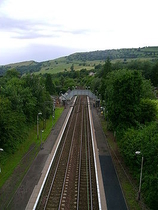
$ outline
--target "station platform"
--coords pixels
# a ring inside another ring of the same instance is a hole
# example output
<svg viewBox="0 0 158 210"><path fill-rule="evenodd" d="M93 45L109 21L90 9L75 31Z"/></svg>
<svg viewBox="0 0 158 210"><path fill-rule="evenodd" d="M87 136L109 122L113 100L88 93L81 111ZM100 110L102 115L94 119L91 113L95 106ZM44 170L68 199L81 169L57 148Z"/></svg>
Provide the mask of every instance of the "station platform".
<svg viewBox="0 0 158 210"><path fill-rule="evenodd" d="M37 156L33 162L30 168L25 176L22 181L21 184L17 190L8 208L8 209L15 210L23 210L25 209L27 205L34 188L38 183L42 173L43 169L50 154L56 142L56 140L61 130L61 128L66 118L69 111L69 109L71 105L71 102L63 111L61 116L58 120L44 144L42 150L40 150Z"/></svg>

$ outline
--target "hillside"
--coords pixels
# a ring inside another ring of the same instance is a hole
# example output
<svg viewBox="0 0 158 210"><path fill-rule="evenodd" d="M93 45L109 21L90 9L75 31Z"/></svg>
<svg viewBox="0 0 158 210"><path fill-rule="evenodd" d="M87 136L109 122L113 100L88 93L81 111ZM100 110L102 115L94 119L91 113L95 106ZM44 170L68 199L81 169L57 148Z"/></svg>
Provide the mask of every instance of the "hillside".
<svg viewBox="0 0 158 210"><path fill-rule="evenodd" d="M15 68L16 69L22 74L36 72L44 74L45 73L55 73L65 71L69 71L73 63L75 71L76 70L86 69L88 70L93 69L98 63L103 64L107 58L108 57L110 58L112 62L119 61L117 60L125 61L123 60L140 59L157 60L158 58L158 47L156 46L154 47L132 48L122 49L118 49L106 50L98 51L84 52L71 54L71 55L52 60L41 62L29 61L0 66L0 75L4 75L7 70Z"/></svg>
<svg viewBox="0 0 158 210"><path fill-rule="evenodd" d="M129 59L146 58L158 58L158 47L145 47L141 48L134 48L120 49L116 49L100 51L85 52L81 53L76 53L71 55L66 58L71 61L76 60L88 61L101 60L105 60L108 56L111 60L120 59Z"/></svg>

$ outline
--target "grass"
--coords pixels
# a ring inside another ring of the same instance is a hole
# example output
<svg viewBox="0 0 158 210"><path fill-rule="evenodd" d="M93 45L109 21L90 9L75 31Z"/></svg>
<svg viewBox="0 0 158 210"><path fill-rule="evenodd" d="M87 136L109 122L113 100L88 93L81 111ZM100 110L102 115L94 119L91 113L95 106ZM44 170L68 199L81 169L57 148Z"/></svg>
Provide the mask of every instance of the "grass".
<svg viewBox="0 0 158 210"><path fill-rule="evenodd" d="M119 149L116 141L112 132L110 132L107 130L106 121L102 119L101 121L104 132L106 134L108 143L110 150L113 162L119 179L124 195L129 210L138 210L145 209L144 205L142 202L138 202L137 199L137 189L128 169L125 165L122 158L120 152L119 154Z"/></svg>
<svg viewBox="0 0 158 210"><path fill-rule="evenodd" d="M21 62L9 64L6 66L11 66L9 67L14 68L24 66L35 65L35 62L33 61L24 61L22 62Z"/></svg>
<svg viewBox="0 0 158 210"><path fill-rule="evenodd" d="M73 62L75 71L78 71L82 69L86 69L89 70L94 69L95 65L102 64L102 65L105 63L106 57L104 61L102 57L101 60L85 60L86 56L83 60L82 56L77 58L75 55L71 55L73 56L68 56L60 57L56 59L40 62L30 61L26 61L18 63L8 64L7 67L11 69L14 68L26 67L29 66L29 70L31 66L34 70L36 70L35 66L37 66L38 67L40 71L36 72L33 73L38 74L43 74L47 73L54 74L65 71L65 69L70 72L70 68ZM129 48L125 49L107 50L109 54L106 55L112 56L112 61L110 62L114 63L118 61L123 62L124 62L124 58L126 58L126 62L129 62L133 60L148 61L146 60L152 61L157 60L158 51L158 47L157 46L149 47L140 48L138 51L138 48ZM135 58L131 58L131 55L127 54L130 52L131 53L132 51L132 56L134 55ZM95 58L91 57L91 59ZM105 53L104 50L103 53ZM87 54L88 56L88 51ZM79 59L81 60L76 60Z"/></svg>
<svg viewBox="0 0 158 210"><path fill-rule="evenodd" d="M53 74L61 72L64 72L65 70L69 71L71 70L72 62L74 65L74 70L76 71L80 71L81 69L85 69L89 70L94 69L95 65L102 64L103 64L106 62L104 61L97 60L93 61L84 61L86 62L74 60L73 62L68 61L67 61L65 57L62 58L56 59L51 61L43 62L43 64L40 71L35 73L38 74L43 74L48 73Z"/></svg>
<svg viewBox="0 0 158 210"><path fill-rule="evenodd" d="M2 157L1 158L1 167L2 171L0 175L0 186L1 188L6 181L12 174L14 170L20 163L24 155L25 155L32 145L34 145L36 150L34 151L36 152L35 157L37 154L40 143L40 140L37 140L36 127L35 125L34 127L29 129L28 132L29 133L28 137L25 142L24 142L20 145L18 150L13 154L6 154L4 151L3 155L1 152ZM46 128L42 134L42 139L44 142L47 138L52 128L52 118L51 118L46 121ZM55 119L53 121L53 126L57 121L61 114L63 110L63 107L56 107L55 115ZM40 125L42 128L43 123L42 121ZM26 174L26 171L25 172Z"/></svg>

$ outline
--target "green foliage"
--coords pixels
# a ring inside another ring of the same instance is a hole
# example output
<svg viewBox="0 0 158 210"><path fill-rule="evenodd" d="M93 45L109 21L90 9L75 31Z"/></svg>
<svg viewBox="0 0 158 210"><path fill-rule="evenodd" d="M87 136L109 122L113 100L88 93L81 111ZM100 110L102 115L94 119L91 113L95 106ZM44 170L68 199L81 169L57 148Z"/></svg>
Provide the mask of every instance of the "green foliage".
<svg viewBox="0 0 158 210"><path fill-rule="evenodd" d="M151 74L152 64L157 61L158 53L158 47L145 47L141 48L137 48L117 49L107 50L87 52L81 53L75 53L68 56L63 57L53 60L46 61L42 62L29 61L12 64L7 65L3 66L0 66L0 75L4 75L6 71L15 68L21 75L34 72L43 74L47 73L54 74L65 71L71 71L72 65L75 65L75 70L82 70L80 69L85 68L88 70L94 69L97 70L101 67L104 61L108 58L113 61L114 69L121 69L125 68L132 69L142 70L145 77L147 79L151 78Z"/></svg>
<svg viewBox="0 0 158 210"><path fill-rule="evenodd" d="M18 72L15 70L9 70L3 78L0 79L0 85L1 89L0 94L0 144L3 149L9 153L14 153L17 148L21 142L25 141L28 126L36 122L37 113L43 110L43 102L51 100L49 95L44 86L42 79L38 76L32 75L28 75L24 77L20 77Z"/></svg>
<svg viewBox="0 0 158 210"><path fill-rule="evenodd" d="M114 71L107 75L106 84L105 96L106 100L106 108L108 111L108 117L111 122L112 122L114 130L115 129L116 129L118 125L123 124L124 124L128 127L135 125L139 115L140 110L139 105L140 100L141 96L142 86L142 78L141 73L137 71L123 70L117 70L119 71Z"/></svg>
<svg viewBox="0 0 158 210"><path fill-rule="evenodd" d="M26 61L28 62L22 62L8 65L2 66L0 66L0 75L5 75L6 72L11 70L12 71L14 69L16 69L20 75L28 73L38 72L41 68L42 64L42 62L38 63L39 62L30 61Z"/></svg>
<svg viewBox="0 0 158 210"><path fill-rule="evenodd" d="M76 83L74 79L72 78L67 78L65 82L65 87L67 91L69 87L70 88L72 89L73 85L75 88L76 84Z"/></svg>
<svg viewBox="0 0 158 210"><path fill-rule="evenodd" d="M101 95L101 99L104 100L105 100L105 96L106 82L105 80L108 74L109 73L110 73L112 69L111 67L111 63L109 57L108 57L105 63L105 64L98 74L99 78L101 78L101 82L97 89L98 90L99 88L99 92Z"/></svg>
<svg viewBox="0 0 158 210"><path fill-rule="evenodd" d="M15 69L10 69L12 70L8 70L6 73L6 75L7 79L16 78L20 77L20 73Z"/></svg>
<svg viewBox="0 0 158 210"><path fill-rule="evenodd" d="M0 182L0 187L1 187L13 172L16 166L21 164L23 162L20 162L25 154L27 153L30 147L35 146L33 149L34 151L33 157L31 155L28 161L30 162L34 160L31 158L35 158L36 154L39 150L40 142L38 139L37 141L36 125L28 129L28 135L26 138L26 140L21 143L14 154L10 153L7 153L6 150L0 155L0 166L2 170ZM46 126L43 134L42 135L42 141L45 141L52 129L52 117L50 117L46 122ZM63 107L56 107L55 114L55 118L53 121L53 125L55 125L55 124L61 115L62 111L63 111ZM19 178L20 181L25 174L21 174L19 176L23 175L20 177ZM1 202L3 198L1 196L0 200ZM43 124L44 123L40 121L40 123L41 123ZM26 167L25 164L24 167ZM27 171L23 172L25 173Z"/></svg>
<svg viewBox="0 0 158 210"><path fill-rule="evenodd" d="M101 79L97 77L98 78L94 78L91 82L91 86L90 86L92 91L96 94L96 90L98 90L100 86L101 82Z"/></svg>
<svg viewBox="0 0 158 210"><path fill-rule="evenodd" d="M45 86L47 91L48 91L50 95L53 95L55 92L55 86L53 82L52 83L52 79L51 74L46 74Z"/></svg>
<svg viewBox="0 0 158 210"><path fill-rule="evenodd" d="M21 112L17 114L17 112L11 109L11 103L8 99L4 98L0 98L0 136L1 136L0 140L0 144L3 149L8 152L14 152L14 151L17 147L17 146L22 140L25 136L25 117Z"/></svg>
<svg viewBox="0 0 158 210"><path fill-rule="evenodd" d="M158 185L158 158L157 154L158 148L158 129L157 116L158 112L157 107L157 103L154 99L155 99L154 91L150 81L149 80L145 80L140 71L136 70L127 70L115 70L107 74L106 79L102 80L103 82L100 91L102 94L105 93L106 112L107 114L108 126L116 132L116 136L120 147L121 153L123 154L125 162L131 170L131 172L137 180L139 185L140 168L141 160L141 155L136 156L135 152L139 150L144 157L143 179L142 182L142 193L146 202L151 209L156 210L158 207L157 197Z"/></svg>
<svg viewBox="0 0 158 210"><path fill-rule="evenodd" d="M109 57L108 57L105 63L103 70L103 75L102 75L104 79L105 79L108 73L111 72L111 63Z"/></svg>
<svg viewBox="0 0 158 210"><path fill-rule="evenodd" d="M158 192L158 153L157 155L158 147L158 131L157 126L158 128L158 124L157 122L153 122L145 126L142 126L138 129L131 128L126 131L122 137L119 143L121 151L124 156L126 163L131 170L131 173L137 178L138 184L139 182L140 169L141 159L142 154L144 158L143 174L142 185L142 193L144 196L146 202L150 207L150 208L154 210L158 209L157 190ZM136 155L135 152L137 151L141 151L141 155Z"/></svg>
<svg viewBox="0 0 158 210"><path fill-rule="evenodd" d="M73 70L74 72L74 64L72 64L70 68L72 72Z"/></svg>
<svg viewBox="0 0 158 210"><path fill-rule="evenodd" d="M146 79L143 79L142 84L142 93L141 97L143 98L150 99L155 99L156 97L156 95L154 91L154 87L152 85L151 81Z"/></svg>
<svg viewBox="0 0 158 210"><path fill-rule="evenodd" d="M108 58L108 57L111 59L119 59L140 58L156 58L156 57L158 53L158 47L144 47L142 48L135 48L119 49L115 50L117 49L108 50L87 52L79 53L75 53L69 56L67 56L67 60L69 61L78 60L83 61L104 60Z"/></svg>
<svg viewBox="0 0 158 210"><path fill-rule="evenodd" d="M158 61L153 67L151 73L151 77L150 77L153 84L153 85L157 87L158 85Z"/></svg>
<svg viewBox="0 0 158 210"><path fill-rule="evenodd" d="M150 122L156 120L156 118L157 110L155 101L150 99L142 99L140 102L140 109L139 122L145 124L146 122Z"/></svg>

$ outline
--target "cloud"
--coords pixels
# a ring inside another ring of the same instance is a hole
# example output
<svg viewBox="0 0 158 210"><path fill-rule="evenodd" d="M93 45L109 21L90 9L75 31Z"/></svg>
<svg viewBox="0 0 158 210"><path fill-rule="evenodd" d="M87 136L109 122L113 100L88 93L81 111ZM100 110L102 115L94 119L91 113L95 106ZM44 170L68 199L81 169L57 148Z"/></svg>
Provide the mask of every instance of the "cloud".
<svg viewBox="0 0 158 210"><path fill-rule="evenodd" d="M3 63L2 57L12 61L15 54L17 55L16 60L22 56L26 55L26 59L31 57L29 55L38 60L37 54L39 55L39 59L42 59L42 49L40 53L39 50L43 48L43 59L46 59L46 54L50 59L50 55L55 56L55 53L60 56L63 55L63 52L68 53L73 51L72 49L87 51L105 49L112 49L128 47L140 47L148 45L158 45L157 36L158 38L158 30L156 26L158 17L157 8L157 0L138 0L128 1L122 0L113 0L109 1L105 0L82 0L78 1L70 0L61 0L57 1L47 0L0 0L0 38L1 42L0 47L0 64ZM60 55L59 54L59 50L61 50Z"/></svg>
<svg viewBox="0 0 158 210"><path fill-rule="evenodd" d="M60 46L51 45L37 44L34 44L30 45L25 48L14 49L14 54L13 51L9 51L5 53L3 53L0 57L0 65L2 65L19 62L23 61L27 61L32 60L39 62L49 60L51 60L74 53L78 51L78 49L74 48L68 48Z"/></svg>
<svg viewBox="0 0 158 210"><path fill-rule="evenodd" d="M31 45L27 48L27 52L29 52L30 59L32 58L37 61L47 60L49 59L53 59L64 56L68 55L72 53L76 52L77 49L73 48L70 47L70 48L59 46L51 45L37 44L33 44L35 45Z"/></svg>
<svg viewBox="0 0 158 210"><path fill-rule="evenodd" d="M44 38L48 38L59 37L64 34L71 34L76 35L83 34L87 34L91 31L90 30L82 28L75 29L71 29L65 28L61 25L57 24L51 24L44 21L43 22L35 20L24 20L16 19L8 17L0 17L0 28L2 32L6 32L10 33L11 38L20 39L29 39Z"/></svg>

